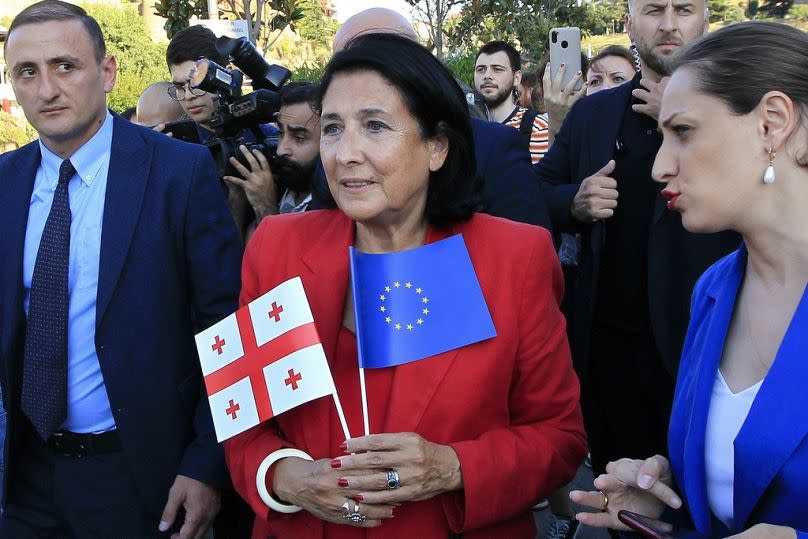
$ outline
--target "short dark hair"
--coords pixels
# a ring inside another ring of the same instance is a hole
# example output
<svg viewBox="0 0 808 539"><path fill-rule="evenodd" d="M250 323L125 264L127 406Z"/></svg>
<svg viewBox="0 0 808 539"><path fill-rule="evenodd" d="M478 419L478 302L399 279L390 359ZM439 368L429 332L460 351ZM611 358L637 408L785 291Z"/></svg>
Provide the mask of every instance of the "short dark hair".
<svg viewBox="0 0 808 539"><path fill-rule="evenodd" d="M619 57L625 59L629 64L633 66L634 70L637 71L636 63L634 55L632 54L630 50L620 45L613 44L607 46L602 49L593 57L589 61L589 67L600 60L607 57Z"/></svg>
<svg viewBox="0 0 808 539"><path fill-rule="evenodd" d="M721 99L735 114L744 115L755 109L765 94L771 91L782 91L793 101L806 124L808 113L808 34L796 28L780 23L756 21L734 24L708 34L689 45L674 61L673 69L688 68L697 74L697 87L700 92ZM808 166L808 155L797 156L797 162L802 166Z"/></svg>
<svg viewBox="0 0 808 539"><path fill-rule="evenodd" d="M407 38L388 33L372 33L358 36L350 41L344 50L334 55L323 73L320 88L320 105L335 75L366 70L376 72L397 89L408 111L416 118L423 138L442 136L448 140L448 153L442 168L430 173L425 213L425 217L430 224L441 226L470 219L479 202L482 184L476 173L473 135L465 97L450 71L423 46ZM407 61L390 61L396 58L406 58Z"/></svg>
<svg viewBox="0 0 808 539"><path fill-rule="evenodd" d="M282 87L280 91L280 102L281 106L292 105L303 103L307 103L316 111L319 106L319 88L317 84L301 81L296 82L291 82Z"/></svg>
<svg viewBox="0 0 808 539"><path fill-rule="evenodd" d="M82 8L76 5L59 0L42 0L24 9L14 18L8 30L4 46L4 54L11 34L16 28L24 25L58 21L80 20L94 45L96 60L100 63L106 55L106 48L103 33L97 21Z"/></svg>
<svg viewBox="0 0 808 539"><path fill-rule="evenodd" d="M196 61L202 58L206 58L225 68L229 62L228 57L217 50L215 45L217 37L210 29L200 25L194 25L181 30L174 35L168 45L166 52L166 59L168 66L181 64L187 61Z"/></svg>
<svg viewBox="0 0 808 539"><path fill-rule="evenodd" d="M514 46L504 41L492 41L487 43L480 49L475 57L475 64L481 54L485 54L490 55L499 52L505 52L509 59L511 69L515 72L521 70L521 58Z"/></svg>

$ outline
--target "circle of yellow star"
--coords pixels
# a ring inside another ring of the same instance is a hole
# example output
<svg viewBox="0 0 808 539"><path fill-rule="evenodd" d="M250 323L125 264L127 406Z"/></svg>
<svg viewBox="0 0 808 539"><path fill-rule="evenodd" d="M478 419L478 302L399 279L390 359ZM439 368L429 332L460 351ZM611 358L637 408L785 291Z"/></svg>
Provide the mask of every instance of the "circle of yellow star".
<svg viewBox="0 0 808 539"><path fill-rule="evenodd" d="M400 282L396 281L395 283L394 281L394 287L399 288L401 287Z"/></svg>
<svg viewBox="0 0 808 539"><path fill-rule="evenodd" d="M385 320L388 324L389 323L393 320L389 316L385 318Z"/></svg>
<svg viewBox="0 0 808 539"><path fill-rule="evenodd" d="M386 307L384 306L380 306L380 311L382 312L386 312Z"/></svg>
<svg viewBox="0 0 808 539"><path fill-rule="evenodd" d="M409 324L406 326L408 330L412 330L414 326L411 324Z"/></svg>
<svg viewBox="0 0 808 539"><path fill-rule="evenodd" d="M429 309L427 308L425 308L422 310L423 314L428 315L429 313Z"/></svg>
<svg viewBox="0 0 808 539"><path fill-rule="evenodd" d="M386 296L384 295L380 295L380 299L381 301L385 301L386 300Z"/></svg>
<svg viewBox="0 0 808 539"><path fill-rule="evenodd" d="M400 330L402 326L400 326L402 325L397 323L396 325L395 323L395 328L396 330Z"/></svg>
<svg viewBox="0 0 808 539"><path fill-rule="evenodd" d="M429 298L428 297L424 297L423 299L422 297L422 302L426 304L427 303L429 302Z"/></svg>
<svg viewBox="0 0 808 539"><path fill-rule="evenodd" d="M418 318L417 320L417 324L421 325L423 324L423 320L422 318Z"/></svg>

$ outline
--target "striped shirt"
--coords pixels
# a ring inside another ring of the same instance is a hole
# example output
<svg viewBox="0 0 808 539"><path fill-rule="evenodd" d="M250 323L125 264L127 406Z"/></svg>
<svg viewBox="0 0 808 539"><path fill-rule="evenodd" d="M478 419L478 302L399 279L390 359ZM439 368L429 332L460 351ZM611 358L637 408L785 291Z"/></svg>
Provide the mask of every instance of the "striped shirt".
<svg viewBox="0 0 808 539"><path fill-rule="evenodd" d="M534 119L529 146L529 151L533 165L539 162L539 161L549 149L549 124L546 115L538 114ZM524 107L516 107L509 117L505 119L502 123L514 128L519 129L523 116L528 109Z"/></svg>

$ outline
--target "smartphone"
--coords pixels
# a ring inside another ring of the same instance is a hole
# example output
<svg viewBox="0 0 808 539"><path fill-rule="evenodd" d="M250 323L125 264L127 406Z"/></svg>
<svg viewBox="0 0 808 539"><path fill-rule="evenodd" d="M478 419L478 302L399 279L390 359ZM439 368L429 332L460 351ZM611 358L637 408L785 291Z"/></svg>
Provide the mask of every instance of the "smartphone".
<svg viewBox="0 0 808 539"><path fill-rule="evenodd" d="M649 517L625 510L618 511L618 519L624 524L643 535L644 537L654 539L674 539L674 536L670 534L672 530L672 525L670 531L664 531L659 527L660 522Z"/></svg>
<svg viewBox="0 0 808 539"><path fill-rule="evenodd" d="M565 64L565 71L561 88L565 88L567 85L581 68L581 36L579 27L565 27L561 28L552 28L549 35L550 73L553 81L561 64ZM575 85L575 90L579 90L582 86L583 78Z"/></svg>
<svg viewBox="0 0 808 539"><path fill-rule="evenodd" d="M171 132L173 138L187 142L196 143L200 143L199 133L195 122L191 120L183 120L179 121L171 122L165 124L165 127L162 132L167 134Z"/></svg>

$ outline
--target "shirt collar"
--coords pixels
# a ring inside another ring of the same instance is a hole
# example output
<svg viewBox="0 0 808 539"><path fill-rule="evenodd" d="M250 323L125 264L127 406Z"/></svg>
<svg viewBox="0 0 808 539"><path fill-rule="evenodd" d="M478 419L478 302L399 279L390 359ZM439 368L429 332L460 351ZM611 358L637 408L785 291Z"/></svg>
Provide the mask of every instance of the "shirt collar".
<svg viewBox="0 0 808 539"><path fill-rule="evenodd" d="M112 141L113 127L113 117L107 109L104 122L97 132L69 158L78 175L87 186L91 185L93 181L102 170L105 163L109 162ZM45 182L54 189L58 183L59 171L63 159L48 149L40 138L39 143L42 159L42 166L45 172Z"/></svg>

